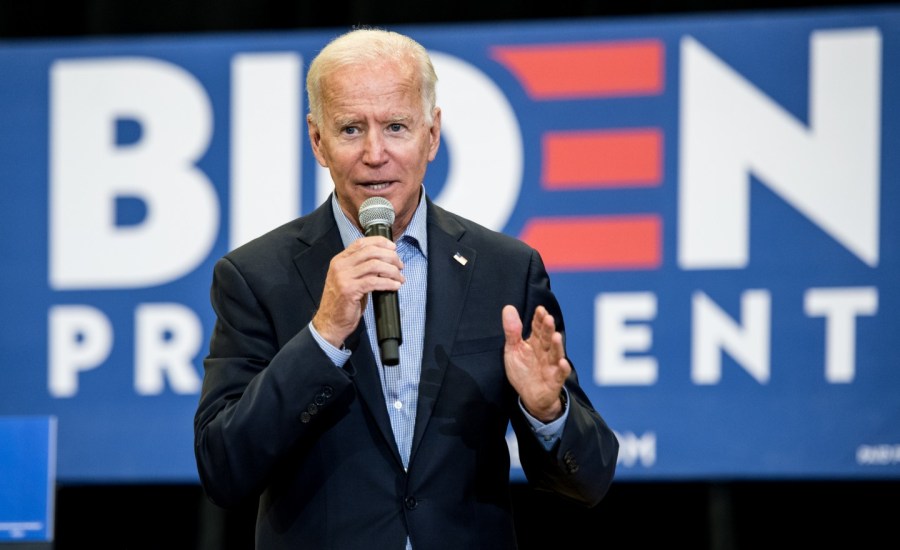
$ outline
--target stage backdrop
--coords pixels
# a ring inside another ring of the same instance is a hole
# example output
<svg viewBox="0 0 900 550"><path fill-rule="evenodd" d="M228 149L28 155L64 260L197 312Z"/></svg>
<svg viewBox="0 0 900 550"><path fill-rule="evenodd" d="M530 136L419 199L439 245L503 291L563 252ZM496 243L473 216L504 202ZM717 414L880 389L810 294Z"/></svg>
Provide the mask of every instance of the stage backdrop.
<svg viewBox="0 0 900 550"><path fill-rule="evenodd" d="M569 352L583 385L621 440L619 480L758 478L900 478L900 79L900 8L403 27L431 51L439 77L438 101L443 110L443 144L424 185L436 202L536 246L542 253L565 311ZM342 28L327 31L0 42L0 351L0 415L50 415L58 418L58 480L82 483L195 482L192 425L213 318L208 298L213 262L231 248L320 204L333 186L308 149L303 82L310 59Z"/></svg>

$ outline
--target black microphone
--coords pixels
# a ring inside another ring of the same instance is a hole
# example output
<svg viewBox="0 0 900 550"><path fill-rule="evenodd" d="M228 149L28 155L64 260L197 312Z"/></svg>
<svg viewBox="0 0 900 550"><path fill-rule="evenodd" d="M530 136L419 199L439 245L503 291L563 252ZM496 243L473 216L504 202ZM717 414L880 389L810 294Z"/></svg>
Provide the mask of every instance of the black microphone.
<svg viewBox="0 0 900 550"><path fill-rule="evenodd" d="M383 365L394 366L399 364L399 347L402 343L398 296L396 291L373 291L372 295L377 337ZM382 197L371 197L363 202L359 210L359 221L364 230L366 236L382 236L392 241L392 226L395 216L392 204L386 199Z"/></svg>

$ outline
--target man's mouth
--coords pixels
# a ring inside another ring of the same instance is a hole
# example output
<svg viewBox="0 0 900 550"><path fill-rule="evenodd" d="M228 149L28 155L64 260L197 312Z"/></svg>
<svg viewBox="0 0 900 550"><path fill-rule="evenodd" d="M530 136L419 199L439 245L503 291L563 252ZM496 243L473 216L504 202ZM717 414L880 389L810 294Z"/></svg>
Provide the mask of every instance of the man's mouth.
<svg viewBox="0 0 900 550"><path fill-rule="evenodd" d="M378 191L386 189L390 186L390 182L371 182L363 185L369 190L372 191Z"/></svg>

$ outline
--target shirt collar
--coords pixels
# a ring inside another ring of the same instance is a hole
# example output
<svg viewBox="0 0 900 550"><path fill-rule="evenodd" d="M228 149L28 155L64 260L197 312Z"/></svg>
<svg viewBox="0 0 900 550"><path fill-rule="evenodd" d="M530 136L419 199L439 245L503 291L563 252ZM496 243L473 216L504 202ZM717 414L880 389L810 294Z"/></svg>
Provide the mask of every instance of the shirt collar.
<svg viewBox="0 0 900 550"><path fill-rule="evenodd" d="M413 216L404 233L401 237L410 240L418 248L427 259L427 211L424 186L420 195L420 201ZM343 243L345 248L358 239L364 236L360 229L348 219L337 201L336 194L332 193L331 199L333 215L338 226Z"/></svg>

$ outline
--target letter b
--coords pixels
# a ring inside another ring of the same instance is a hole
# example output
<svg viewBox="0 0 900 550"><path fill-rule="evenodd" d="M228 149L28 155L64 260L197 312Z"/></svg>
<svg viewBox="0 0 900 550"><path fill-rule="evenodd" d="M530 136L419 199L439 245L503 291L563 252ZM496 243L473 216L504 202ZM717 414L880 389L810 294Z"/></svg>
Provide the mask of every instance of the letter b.
<svg viewBox="0 0 900 550"><path fill-rule="evenodd" d="M49 279L54 289L134 288L166 283L192 270L207 256L219 231L219 201L207 176L194 165L207 149L212 131L212 116L208 96L192 75L171 63L145 58L58 61L51 68L50 233ZM146 206L146 214L139 224L116 226L116 200L122 198L138 199ZM135 142L123 145L116 133L117 123L126 120L136 121L141 131Z"/></svg>

